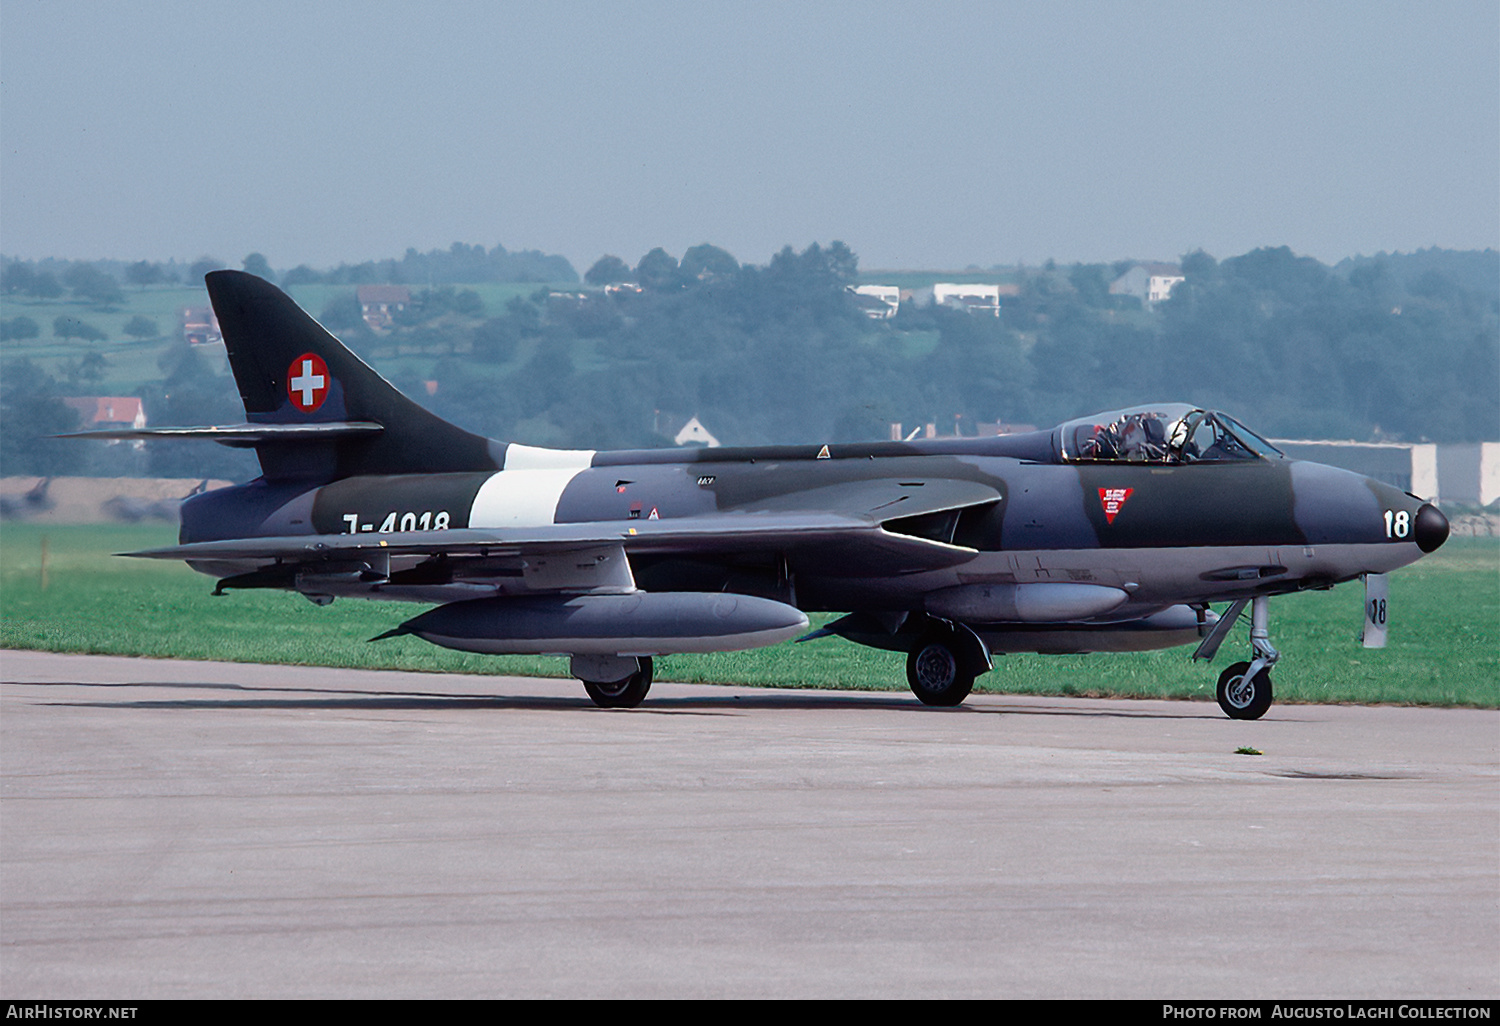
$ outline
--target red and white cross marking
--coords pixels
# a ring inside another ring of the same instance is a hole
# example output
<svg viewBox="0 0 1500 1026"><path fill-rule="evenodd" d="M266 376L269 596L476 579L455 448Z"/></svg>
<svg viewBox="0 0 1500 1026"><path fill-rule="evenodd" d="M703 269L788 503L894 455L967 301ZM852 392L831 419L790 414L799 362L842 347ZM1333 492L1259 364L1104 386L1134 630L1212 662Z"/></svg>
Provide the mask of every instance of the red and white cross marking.
<svg viewBox="0 0 1500 1026"><path fill-rule="evenodd" d="M287 373L287 391L293 405L302 412L310 413L316 411L326 399L331 381L327 366L323 359L314 353L307 353L296 358L289 367Z"/></svg>
<svg viewBox="0 0 1500 1026"><path fill-rule="evenodd" d="M1133 492L1133 488L1099 488L1098 492L1102 507L1106 517L1107 523L1111 524L1125 503Z"/></svg>

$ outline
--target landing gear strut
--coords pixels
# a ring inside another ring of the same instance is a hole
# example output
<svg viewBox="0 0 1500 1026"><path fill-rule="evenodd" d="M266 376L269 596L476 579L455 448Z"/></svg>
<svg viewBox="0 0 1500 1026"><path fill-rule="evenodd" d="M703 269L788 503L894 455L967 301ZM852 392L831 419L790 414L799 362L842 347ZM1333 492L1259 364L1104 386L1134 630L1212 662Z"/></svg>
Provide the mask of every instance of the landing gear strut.
<svg viewBox="0 0 1500 1026"><path fill-rule="evenodd" d="M1269 643L1268 620L1268 597L1258 596L1251 600L1252 614L1251 633L1252 661L1236 663L1224 671L1219 678L1216 695L1220 707L1230 718L1248 720L1259 719L1271 707L1273 696L1270 668L1279 660L1279 652Z"/></svg>

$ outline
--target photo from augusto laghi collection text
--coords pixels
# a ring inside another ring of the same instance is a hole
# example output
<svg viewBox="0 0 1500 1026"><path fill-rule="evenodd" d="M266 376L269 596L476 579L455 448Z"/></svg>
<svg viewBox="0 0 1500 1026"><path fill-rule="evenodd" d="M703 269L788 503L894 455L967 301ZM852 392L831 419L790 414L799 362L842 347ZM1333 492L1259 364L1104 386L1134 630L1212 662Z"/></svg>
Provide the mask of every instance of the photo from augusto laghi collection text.
<svg viewBox="0 0 1500 1026"><path fill-rule="evenodd" d="M1162 1004L1162 1019L1207 1020L1375 1020L1489 1020L1492 1016L1494 1001L1466 1002L1440 1002L1362 1001L1358 1002L1174 1002Z"/></svg>

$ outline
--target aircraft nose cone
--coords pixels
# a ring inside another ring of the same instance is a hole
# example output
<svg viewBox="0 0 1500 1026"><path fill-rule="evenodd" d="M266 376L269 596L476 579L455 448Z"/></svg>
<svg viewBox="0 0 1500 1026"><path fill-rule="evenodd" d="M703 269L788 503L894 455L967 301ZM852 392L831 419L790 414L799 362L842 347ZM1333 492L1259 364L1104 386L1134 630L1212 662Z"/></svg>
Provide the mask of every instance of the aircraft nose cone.
<svg viewBox="0 0 1500 1026"><path fill-rule="evenodd" d="M1421 506L1416 515L1414 530L1415 541L1423 553L1431 553L1443 544L1449 536L1450 527L1448 519L1431 503Z"/></svg>

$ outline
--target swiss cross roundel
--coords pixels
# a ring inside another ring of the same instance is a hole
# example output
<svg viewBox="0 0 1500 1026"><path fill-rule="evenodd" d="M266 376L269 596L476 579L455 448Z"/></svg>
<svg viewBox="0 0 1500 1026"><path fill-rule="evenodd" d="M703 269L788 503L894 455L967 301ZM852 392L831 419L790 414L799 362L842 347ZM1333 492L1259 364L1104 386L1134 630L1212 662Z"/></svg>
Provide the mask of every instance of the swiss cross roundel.
<svg viewBox="0 0 1500 1026"><path fill-rule="evenodd" d="M331 379L326 363L317 354L307 353L296 358L289 367L287 373L287 391L293 405L302 412L310 413L319 409L327 397Z"/></svg>

